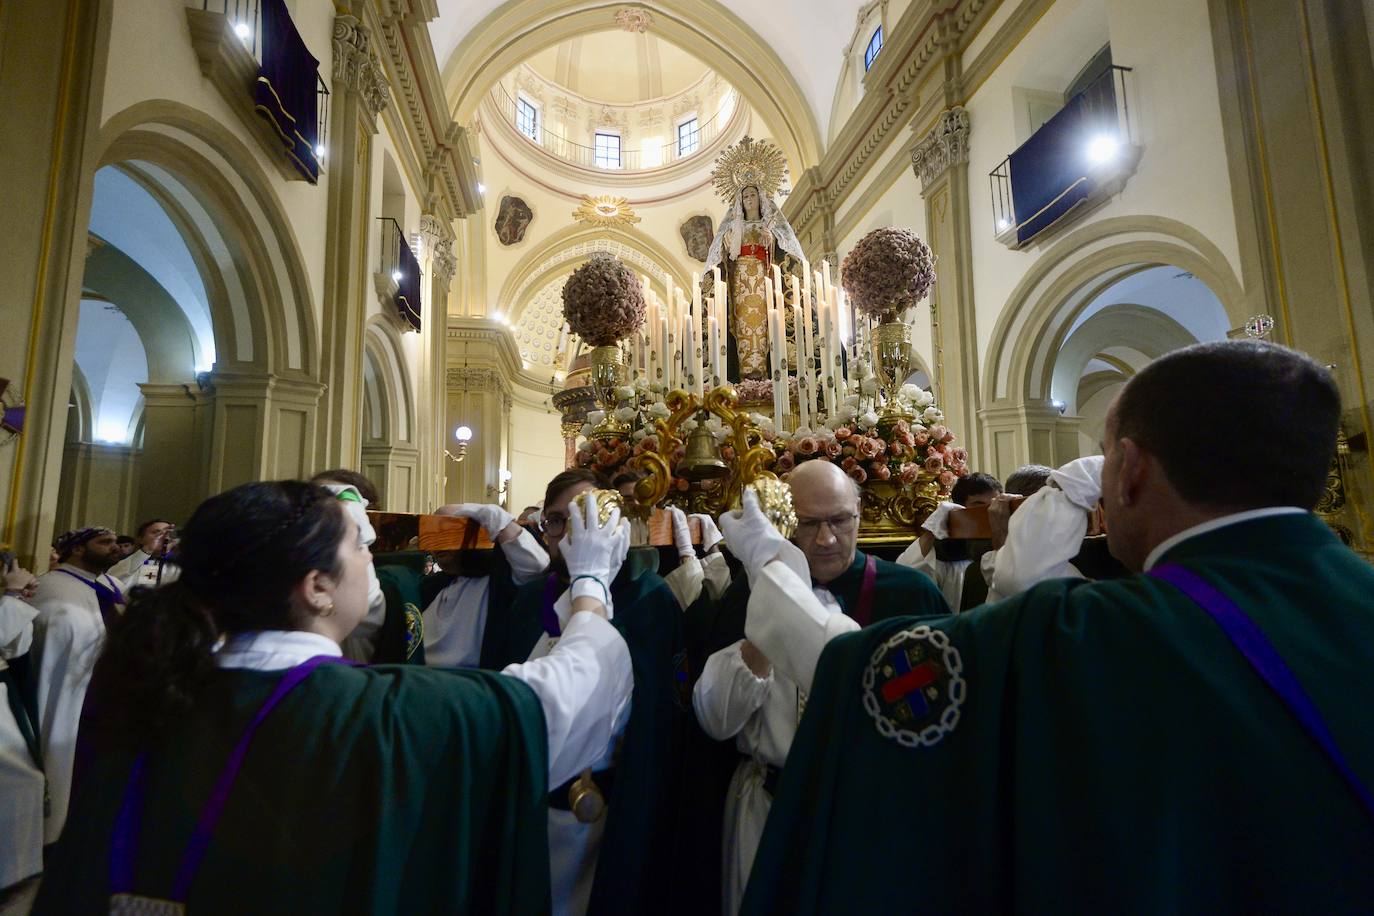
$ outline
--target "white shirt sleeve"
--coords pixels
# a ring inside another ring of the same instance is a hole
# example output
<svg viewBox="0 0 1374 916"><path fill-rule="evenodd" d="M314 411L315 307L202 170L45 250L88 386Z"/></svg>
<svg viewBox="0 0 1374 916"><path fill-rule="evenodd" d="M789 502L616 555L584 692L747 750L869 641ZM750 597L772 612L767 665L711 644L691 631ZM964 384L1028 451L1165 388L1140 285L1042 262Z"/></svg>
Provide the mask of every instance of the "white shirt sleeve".
<svg viewBox="0 0 1374 916"><path fill-rule="evenodd" d="M676 599L680 607L684 610L698 598L702 590L704 582L704 572L702 562L694 556L682 558L678 566L663 577Z"/></svg>
<svg viewBox="0 0 1374 916"><path fill-rule="evenodd" d="M776 669L793 681L805 692L810 692L816 664L827 642L836 636L860 629L859 624L847 615L828 612L807 582L802 581L785 562L775 561L767 564L753 580L746 618L746 637L772 662Z"/></svg>
<svg viewBox="0 0 1374 916"><path fill-rule="evenodd" d="M708 554L700 561L704 576L703 586L709 597L713 600L717 600L730 586L732 578L729 566L723 554L717 551Z"/></svg>
<svg viewBox="0 0 1374 916"><path fill-rule="evenodd" d="M549 556L529 532L522 529L516 538L501 545L512 572L512 579L516 585L522 585L538 577L549 567Z"/></svg>
<svg viewBox="0 0 1374 916"><path fill-rule="evenodd" d="M712 654L705 663L702 673L694 687L692 699L694 712L703 730L715 740L722 741L734 738L763 706L773 679L771 669L768 677L760 678L752 672L742 658L742 640Z"/></svg>
<svg viewBox="0 0 1374 916"><path fill-rule="evenodd" d="M21 656L29 651L32 642L34 618L38 615L37 609L17 597L0 595L0 671L6 666L4 660Z"/></svg>
<svg viewBox="0 0 1374 916"><path fill-rule="evenodd" d="M1089 520L1087 511L1069 500L1063 491L1054 486L1045 486L1031 496L1010 517L1006 542L997 552L994 572L989 581L989 601L1005 599L1020 594L1042 581L1057 578L1082 578L1068 562L1080 551Z"/></svg>
<svg viewBox="0 0 1374 916"><path fill-rule="evenodd" d="M634 678L628 648L617 630L606 620L588 611L573 614L556 645L546 656L507 666L502 673L522 680L532 688L543 706L548 736L549 786L560 786L597 761L628 720Z"/></svg>

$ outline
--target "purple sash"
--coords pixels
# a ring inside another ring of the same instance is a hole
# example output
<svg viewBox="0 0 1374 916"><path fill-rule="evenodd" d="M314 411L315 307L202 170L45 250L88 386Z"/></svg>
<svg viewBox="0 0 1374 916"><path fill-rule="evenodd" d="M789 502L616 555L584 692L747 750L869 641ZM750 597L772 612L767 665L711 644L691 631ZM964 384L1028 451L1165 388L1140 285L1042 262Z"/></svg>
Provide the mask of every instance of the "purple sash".
<svg viewBox="0 0 1374 916"><path fill-rule="evenodd" d="M95 592L103 621L108 629L117 615L116 606L125 602L125 598L118 586L108 586L96 579L89 580L67 569L58 569L54 571L63 573L87 585Z"/></svg>
<svg viewBox="0 0 1374 916"><path fill-rule="evenodd" d="M1369 819L1374 823L1374 796L1349 765L1316 706L1304 690L1296 676L1253 620L1228 597L1193 571L1175 563L1151 569L1148 575L1172 584L1196 603L1211 617L1259 676L1276 695L1322 752L1353 793Z"/></svg>
<svg viewBox="0 0 1374 916"><path fill-rule="evenodd" d="M872 622L872 607L874 602L877 570L876 558L870 553L866 559L860 592L857 599L853 618L864 628Z"/></svg>
<svg viewBox="0 0 1374 916"><path fill-rule="evenodd" d="M169 900L184 904L193 880L208 850L209 844L256 730L275 707L316 668L324 664L360 665L358 663L336 656L315 656L288 670L241 735L200 814L195 830L185 849L177 871ZM113 830L109 866L110 895L132 894L134 884L136 843L139 835L146 788L147 755L145 751L135 760Z"/></svg>
<svg viewBox="0 0 1374 916"><path fill-rule="evenodd" d="M550 637L561 637L561 629L554 606L563 589L556 574L551 573L547 576L542 596L541 617L543 629Z"/></svg>

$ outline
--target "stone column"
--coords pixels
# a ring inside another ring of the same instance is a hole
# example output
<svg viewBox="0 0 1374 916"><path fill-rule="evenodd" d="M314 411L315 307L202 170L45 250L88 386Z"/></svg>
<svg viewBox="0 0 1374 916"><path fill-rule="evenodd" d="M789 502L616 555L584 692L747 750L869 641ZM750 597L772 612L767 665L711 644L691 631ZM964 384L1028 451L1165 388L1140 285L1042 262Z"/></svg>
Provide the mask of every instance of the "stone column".
<svg viewBox="0 0 1374 916"><path fill-rule="evenodd" d="M445 365L448 300L452 281L457 271L457 260L453 252L454 234L447 220L432 214L425 214L420 218L429 281L422 325L422 339L414 437L418 452L416 498L418 511L429 511L443 502L447 460L443 450L451 445L452 429L442 419L446 393Z"/></svg>
<svg viewBox="0 0 1374 916"><path fill-rule="evenodd" d="M0 446L0 541L8 541L27 564L37 555L46 558L59 496L67 416L94 169L92 147L102 116L111 3L8 0L0 6L4 66L0 68L0 97L5 100L6 129L0 132L0 171L5 215L13 229L5 243L4 270L0 272L0 302L4 302L5 332L0 334L0 376L9 381L5 398L23 401L27 411L23 433Z"/></svg>
<svg viewBox="0 0 1374 916"><path fill-rule="evenodd" d="M372 143L377 117L389 102L389 90L380 63L371 48L369 31L356 17L344 14L334 19L329 154L325 170L328 186L325 250L320 375L327 388L320 412L318 462L323 466L356 466L360 458L363 391L363 339L370 270L368 241L374 229L370 209Z"/></svg>
<svg viewBox="0 0 1374 916"><path fill-rule="evenodd" d="M913 167L922 184L922 197L925 202L928 241L937 258L937 280L930 298L932 328L934 393L952 428L970 451L974 467L980 467L982 440L976 409L980 403L968 180L970 118L966 108L955 106L941 113L934 128L917 142L912 153Z"/></svg>
<svg viewBox="0 0 1374 916"><path fill-rule="evenodd" d="M497 369L484 367L447 368L447 429L451 430L461 424L469 425L474 434L464 461L458 464L449 461L444 502L493 502L488 489L500 488L499 476L510 412L511 394Z"/></svg>
<svg viewBox="0 0 1374 916"><path fill-rule="evenodd" d="M207 492L204 481L205 451L202 435L204 399L198 385L144 383L139 386L144 397L142 454L139 461L136 514L139 519L165 517L183 524Z"/></svg>
<svg viewBox="0 0 1374 916"><path fill-rule="evenodd" d="M1374 124L1368 116L1368 99L1374 95L1374 60L1367 20L1371 6L1342 0L1253 0L1243 4L1209 0L1222 115L1240 249L1242 281L1254 313L1275 317L1274 339L1305 351L1331 368L1344 400L1343 426L1350 448L1344 459L1345 502L1333 523L1349 532L1354 547L1374 554L1374 476L1371 472L1371 449L1374 445L1374 242L1374 200L1367 177L1374 173Z"/></svg>

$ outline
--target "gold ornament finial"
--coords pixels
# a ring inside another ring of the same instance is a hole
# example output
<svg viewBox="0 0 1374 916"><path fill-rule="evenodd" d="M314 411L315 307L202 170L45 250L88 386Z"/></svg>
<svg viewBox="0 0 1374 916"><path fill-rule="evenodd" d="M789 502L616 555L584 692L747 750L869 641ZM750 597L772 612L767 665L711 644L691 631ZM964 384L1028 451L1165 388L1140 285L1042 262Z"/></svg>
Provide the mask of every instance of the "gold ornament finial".
<svg viewBox="0 0 1374 916"><path fill-rule="evenodd" d="M745 135L739 142L728 148L719 156L711 174L717 194L730 205L743 187L752 186L759 188L762 193L770 198L776 194L786 175L787 169L785 157L779 147L767 140L757 140Z"/></svg>

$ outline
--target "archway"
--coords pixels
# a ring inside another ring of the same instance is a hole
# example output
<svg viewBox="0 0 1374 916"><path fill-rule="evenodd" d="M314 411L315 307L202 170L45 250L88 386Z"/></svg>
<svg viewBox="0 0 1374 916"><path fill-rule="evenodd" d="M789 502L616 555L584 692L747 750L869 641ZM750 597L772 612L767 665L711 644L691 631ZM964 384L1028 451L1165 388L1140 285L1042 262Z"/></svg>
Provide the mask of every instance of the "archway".
<svg viewBox="0 0 1374 916"><path fill-rule="evenodd" d="M415 436L414 399L403 353L401 339L389 317L376 316L368 324L364 333L363 438L359 462L362 471L377 487L382 505L392 511L410 511L420 496L416 491L418 452Z"/></svg>
<svg viewBox="0 0 1374 916"><path fill-rule="evenodd" d="M1198 341L1223 339L1244 321L1244 293L1226 257L1199 233L1180 223L1156 217L1119 217L1090 225L1062 239L1031 267L1000 314L987 349L983 384L990 401L979 411L987 452L978 463L1003 477L1027 461L1055 465L1098 449L1106 407L1122 384L1143 365L1166 352Z"/></svg>

